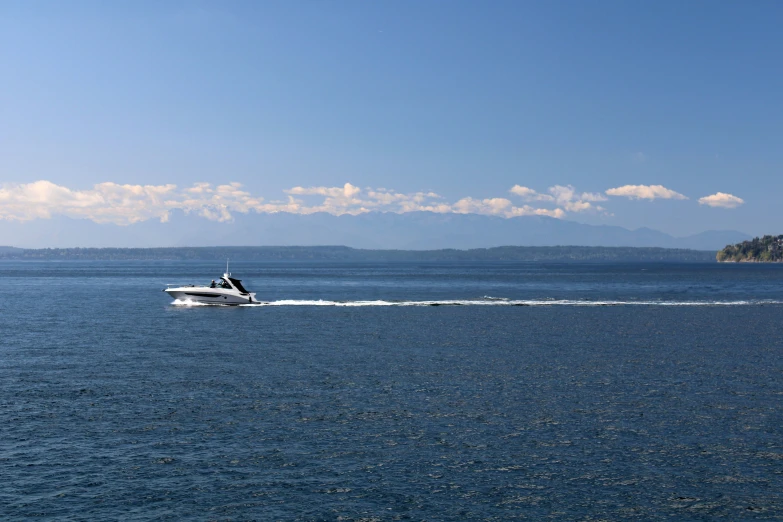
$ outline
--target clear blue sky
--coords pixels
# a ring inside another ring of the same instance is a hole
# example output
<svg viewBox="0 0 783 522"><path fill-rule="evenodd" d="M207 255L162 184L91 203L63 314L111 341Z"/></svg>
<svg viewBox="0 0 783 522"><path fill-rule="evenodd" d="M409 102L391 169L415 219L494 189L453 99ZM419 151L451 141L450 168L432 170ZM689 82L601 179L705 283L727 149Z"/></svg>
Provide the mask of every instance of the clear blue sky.
<svg viewBox="0 0 783 522"><path fill-rule="evenodd" d="M549 187L572 185L576 191L597 194L628 185L661 185L690 199L632 199L614 195L592 204L604 210L566 212L566 220L654 228L681 235L712 229L734 229L752 234L783 233L781 198L783 194L783 3L774 1L737 2L695 1L623 1L461 2L457 1L165 2L3 2L0 7L0 180L15 195L20 186L42 180L86 194L99 183L191 186L195 183L242 183L242 190L267 201L286 198L292 187L386 187L403 194L434 191L449 205L463 198L508 198L515 205L545 205L508 193L515 184L549 195ZM744 200L736 208L712 207L697 200L721 192ZM17 198L14 205L34 203Z"/></svg>

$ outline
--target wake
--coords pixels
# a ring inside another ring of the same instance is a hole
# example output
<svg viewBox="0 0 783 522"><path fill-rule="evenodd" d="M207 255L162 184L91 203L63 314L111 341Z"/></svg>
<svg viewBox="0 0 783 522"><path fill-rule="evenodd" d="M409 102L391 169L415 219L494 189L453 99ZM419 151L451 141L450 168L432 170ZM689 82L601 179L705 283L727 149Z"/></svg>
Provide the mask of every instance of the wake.
<svg viewBox="0 0 783 522"><path fill-rule="evenodd" d="M658 300L636 301L607 300L514 300L503 298L491 298L487 297L479 299L455 300L383 300L361 301L305 300L282 300L236 305L242 307L291 307L295 306L314 307L318 306L333 307L425 307L448 306L483 306L506 307L511 306L526 307L547 307L560 306L583 307L633 306L684 307L704 307L781 305L783 301L777 300L745 300L723 301L710 300L698 301L662 301ZM200 303L189 301L174 300L171 304L177 306L231 306L229 305Z"/></svg>

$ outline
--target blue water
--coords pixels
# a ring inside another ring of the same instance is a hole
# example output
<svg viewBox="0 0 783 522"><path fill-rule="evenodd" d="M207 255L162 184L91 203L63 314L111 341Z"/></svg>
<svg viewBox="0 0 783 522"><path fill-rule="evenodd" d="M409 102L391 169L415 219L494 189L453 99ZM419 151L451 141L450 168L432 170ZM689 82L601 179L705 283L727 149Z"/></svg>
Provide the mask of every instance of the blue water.
<svg viewBox="0 0 783 522"><path fill-rule="evenodd" d="M508 520L758 520L783 518L783 266L758 265L326 264L233 263L232 270L268 306L176 306L161 290L168 283L204 283L222 273L220 263L150 262L0 262L0 517L4 519L113 520Z"/></svg>

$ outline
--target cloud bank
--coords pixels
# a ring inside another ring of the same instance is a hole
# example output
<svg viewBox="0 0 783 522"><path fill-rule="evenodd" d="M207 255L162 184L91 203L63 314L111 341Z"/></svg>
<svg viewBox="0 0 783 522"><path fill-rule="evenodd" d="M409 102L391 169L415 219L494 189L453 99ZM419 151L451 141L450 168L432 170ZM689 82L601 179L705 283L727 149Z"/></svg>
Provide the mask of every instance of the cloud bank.
<svg viewBox="0 0 783 522"><path fill-rule="evenodd" d="M597 203L608 201L607 196L623 196L632 199L689 199L683 195L660 185L628 185L610 189L605 192L579 192L571 185L555 185L542 192L516 184L508 190L510 197L475 198L465 197L450 203L439 194L429 191L405 193L385 188L361 188L350 183L335 187L320 186L308 187L296 186L283 191L285 196L280 199L270 200L251 194L239 183L221 184L197 183L183 189L173 184L155 185L136 185L108 182L95 185L90 189L76 190L44 180L31 183L0 185L0 219L22 221L50 218L55 215L121 225L127 225L152 219L168 222L171 211L178 210L220 222L232 221L235 213L268 213L285 212L297 214L324 212L336 215L355 215L375 211L402 213L420 211L447 213L491 215L507 218L519 216L545 216L563 218L570 214L589 212L606 214L606 209ZM736 196L719 192L698 200L700 204L714 207L733 208L745 202Z"/></svg>
<svg viewBox="0 0 783 522"><path fill-rule="evenodd" d="M43 180L25 184L7 184L0 186L0 219L22 221L45 219L58 215L120 225L127 225L152 219L168 222L171 211L180 210L220 222L231 221L234 213L267 213L286 212L300 214L323 212L335 215L350 214L354 215L374 211L383 211L399 213L422 211L441 213L472 213L505 217L539 215L561 218L567 214L563 208L542 208L525 204L518 205L505 198L475 199L467 196L451 204L435 192L403 193L384 188L361 188L348 183L340 187L293 187L284 191L286 198L268 201L245 190L241 184L235 183L214 186L208 183L197 183L184 189L172 184L160 185L133 185L108 182L95 185L91 189L76 190ZM553 197L546 202L556 202Z"/></svg>
<svg viewBox="0 0 783 522"><path fill-rule="evenodd" d="M699 204L714 207L732 209L744 204L744 200L734 195L721 192L718 192L712 195L703 197L698 200Z"/></svg>

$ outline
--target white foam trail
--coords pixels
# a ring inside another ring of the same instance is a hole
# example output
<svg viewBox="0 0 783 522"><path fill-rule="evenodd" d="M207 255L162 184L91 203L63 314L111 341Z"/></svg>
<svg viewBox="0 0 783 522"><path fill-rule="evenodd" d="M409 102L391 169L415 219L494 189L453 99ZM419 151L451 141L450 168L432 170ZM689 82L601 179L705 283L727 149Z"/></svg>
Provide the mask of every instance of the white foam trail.
<svg viewBox="0 0 783 522"><path fill-rule="evenodd" d="M208 303L197 302L189 300L185 300L175 299L171 304L175 306L215 306Z"/></svg>
<svg viewBox="0 0 783 522"><path fill-rule="evenodd" d="M747 306L771 304L783 304L783 301L771 300L704 301L609 301L567 300L501 300L497 298L486 299L474 300L434 300L412 301L388 301L384 300L362 301L299 300L282 300L242 305L239 306L321 306L344 307L399 307L422 306L580 306L586 307L607 306L731 306Z"/></svg>

